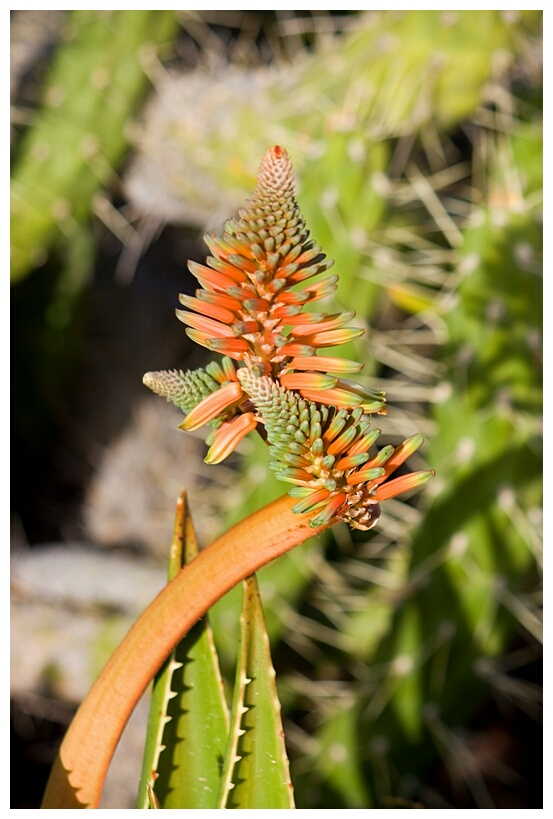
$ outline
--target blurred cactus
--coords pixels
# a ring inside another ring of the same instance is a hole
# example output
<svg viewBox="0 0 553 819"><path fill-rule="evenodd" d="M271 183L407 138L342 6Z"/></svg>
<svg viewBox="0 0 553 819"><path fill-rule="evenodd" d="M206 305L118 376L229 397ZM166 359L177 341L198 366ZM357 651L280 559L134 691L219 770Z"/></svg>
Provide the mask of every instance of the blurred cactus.
<svg viewBox="0 0 553 819"><path fill-rule="evenodd" d="M355 277L355 309L369 316L374 310L380 289L373 267L362 248L386 218L388 189L386 175L393 152L393 141L403 136L422 140L439 153L439 133L453 128L495 94L494 83L502 78L540 24L540 12L504 12L440 11L404 12L369 12L353 17L347 32L337 37L319 37L311 54L297 53L292 64L277 60L272 66L255 69L219 63L218 69L201 68L183 75L169 75L161 83L141 126L135 129L136 156L125 177L125 190L137 213L154 222L181 222L214 228L235 211L255 182L256 160L273 143L286 145L294 159L305 216L315 238L340 267L344 306L351 307L348 298ZM358 277L359 267L366 267L366 275Z"/></svg>
<svg viewBox="0 0 553 819"><path fill-rule="evenodd" d="M114 180L117 167L128 148L127 125L134 117L148 87L148 81L143 64L145 54L172 39L177 31L178 23L173 12L145 11L81 11L68 14L64 34L44 88L40 108L16 145L12 175L12 281L17 281L44 262L52 245L74 235L75 229L91 214L94 194Z"/></svg>
<svg viewBox="0 0 553 819"><path fill-rule="evenodd" d="M44 473L55 472L55 460L63 447L59 439L74 437L75 404L68 394L76 382L82 395L87 367L82 358L91 306L92 278L104 235L91 221L100 200L111 213L105 190L116 191L119 167L129 148L127 126L135 117L151 84L145 66L165 43L171 44L180 28L174 12L159 11L83 10L56 12L32 12L21 10L12 12L12 41L16 63L12 93L11 198L11 294L14 323L15 378L14 393L18 408L14 428L19 454L16 476L17 510L41 508L36 499ZM62 470L73 494L83 476L78 466L76 472L66 465ZM35 470L25 466L27 457L41 466ZM66 495L60 516L67 519ZM37 38L35 29L42 24L43 34ZM47 485L56 484L47 476Z"/></svg>
<svg viewBox="0 0 553 819"><path fill-rule="evenodd" d="M342 707L320 727L318 770L326 771L326 786L352 807L371 803L379 807L389 795L420 800L424 793L424 770L433 757L441 757L455 786L461 776L477 807L494 807L494 801L471 764L462 769L457 758L461 752L471 755L464 728L491 694L502 694L524 708L529 697L539 709L539 692L513 678L509 686L500 657L522 638L531 645L541 642L540 586L541 564L540 528L541 490L540 421L541 393L541 282L539 276L541 248L540 206L525 196L523 170L505 162L505 156L514 157L515 138L501 138L492 150L487 200L472 209L447 297L442 294L449 341L442 356L447 365L449 397L434 408L436 427L427 455L438 470L437 494L412 536L410 567L401 583L397 574L390 594L390 578L367 591L367 605L344 630L350 637L347 647L352 651L356 636L373 629L375 608L390 596L389 619L375 620L382 639L372 645L358 637L356 654L369 666L360 693L346 713ZM536 156L542 151L540 130L524 128L525 139L532 139ZM338 771L332 761L338 747L344 759ZM523 184L507 191L504 181L515 178ZM366 785L363 791L350 786L361 778Z"/></svg>

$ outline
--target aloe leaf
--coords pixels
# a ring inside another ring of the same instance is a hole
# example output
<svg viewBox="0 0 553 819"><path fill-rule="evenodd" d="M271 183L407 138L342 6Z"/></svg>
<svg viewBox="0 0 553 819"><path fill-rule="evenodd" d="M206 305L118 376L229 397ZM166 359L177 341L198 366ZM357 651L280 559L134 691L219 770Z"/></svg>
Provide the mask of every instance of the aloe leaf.
<svg viewBox="0 0 553 819"><path fill-rule="evenodd" d="M231 724L219 802L219 808L248 809L294 809L293 793L284 741L280 707L275 682L275 672L271 661L269 641L256 576L252 575L244 581L244 588L239 656L231 715Z"/></svg>
<svg viewBox="0 0 553 819"><path fill-rule="evenodd" d="M148 807L151 809L160 809L161 807L157 798L154 792L152 785L148 781L147 785L147 789Z"/></svg>
<svg viewBox="0 0 553 819"><path fill-rule="evenodd" d="M205 617L186 636L175 648L162 667L154 682L138 807L150 807L153 795L163 808L214 808L219 790L221 766L228 736L228 712L211 630ZM184 565L191 562L198 553L198 546L184 493L178 501L169 565L168 580L172 579Z"/></svg>

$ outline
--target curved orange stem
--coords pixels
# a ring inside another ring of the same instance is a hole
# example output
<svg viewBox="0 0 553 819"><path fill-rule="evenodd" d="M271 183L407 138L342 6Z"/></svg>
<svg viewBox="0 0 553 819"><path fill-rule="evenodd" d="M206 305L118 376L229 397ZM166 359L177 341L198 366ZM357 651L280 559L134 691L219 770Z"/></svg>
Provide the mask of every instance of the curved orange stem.
<svg viewBox="0 0 553 819"><path fill-rule="evenodd" d="M290 510L297 500L284 496L237 524L204 550L163 589L141 616L116 650L77 712L67 732L52 770L42 804L42 808L97 808L108 768L120 737L131 713L153 677L169 653L195 622L202 617L211 606L235 585L277 557L329 526L310 528L308 516L295 514Z"/></svg>

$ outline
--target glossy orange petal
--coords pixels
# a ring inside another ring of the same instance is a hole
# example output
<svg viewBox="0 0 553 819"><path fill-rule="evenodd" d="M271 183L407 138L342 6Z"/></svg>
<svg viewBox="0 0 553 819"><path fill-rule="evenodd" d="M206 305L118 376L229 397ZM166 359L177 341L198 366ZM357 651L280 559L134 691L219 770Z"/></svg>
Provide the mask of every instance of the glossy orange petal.
<svg viewBox="0 0 553 819"><path fill-rule="evenodd" d="M291 369L300 370L318 371L328 373L346 374L360 371L364 365L356 361L329 356L307 356L294 358L290 363Z"/></svg>
<svg viewBox="0 0 553 819"><path fill-rule="evenodd" d="M254 296L254 289L250 284L240 287L235 285L226 289L227 294L231 296L244 302L248 300Z"/></svg>
<svg viewBox="0 0 553 819"><path fill-rule="evenodd" d="M303 292L309 294L310 300L316 300L321 299L330 295L336 291L338 282L338 275L332 275L318 282L306 286L302 288Z"/></svg>
<svg viewBox="0 0 553 819"><path fill-rule="evenodd" d="M302 396L314 402L345 409L357 407L361 404L363 399L361 397L343 389L334 388L325 391L305 390L300 391Z"/></svg>
<svg viewBox="0 0 553 819"><path fill-rule="evenodd" d="M271 308L269 303L266 299L256 298L249 298L242 302L242 306L251 314L258 313L268 313ZM277 317L274 310L271 310L271 317Z"/></svg>
<svg viewBox="0 0 553 819"><path fill-rule="evenodd" d="M236 286L237 282L233 279L198 263L190 261L188 264L189 269L200 283L204 289L211 290L220 290L225 291L230 287Z"/></svg>
<svg viewBox="0 0 553 819"><path fill-rule="evenodd" d="M332 518L336 516L340 509L347 500L347 495L344 493L338 493L331 497L320 512L311 520L310 525L314 528L329 522Z"/></svg>
<svg viewBox="0 0 553 819"><path fill-rule="evenodd" d="M421 433L417 433L404 441L398 446L394 450L392 454L385 463L386 475L376 483L381 483L396 469L401 465L421 446L424 441L424 437Z"/></svg>
<svg viewBox="0 0 553 819"><path fill-rule="evenodd" d="M249 280L247 275L246 275L245 269L249 268L253 271L258 267L245 259L243 261L245 268L243 269L223 260L211 256L206 259L207 265L212 269L232 279L239 284L245 283Z"/></svg>
<svg viewBox="0 0 553 819"><path fill-rule="evenodd" d="M212 341L212 336L204 332L197 330L186 328L186 335L192 340L196 343L201 345L211 350L210 342Z"/></svg>
<svg viewBox="0 0 553 819"><path fill-rule="evenodd" d="M325 313L312 313L302 312L285 314L283 310L295 307L297 310L297 306L292 305L287 308L278 308L271 312L276 317L283 318L285 324L290 326L303 325L313 325L322 321L325 317Z"/></svg>
<svg viewBox="0 0 553 819"><path fill-rule="evenodd" d="M216 338L232 337L234 335L232 329L226 325L213 320L198 314L180 310L176 310L175 312L179 320L188 325L204 333L209 336Z"/></svg>
<svg viewBox="0 0 553 819"><path fill-rule="evenodd" d="M217 464L223 461L238 445L244 437L256 428L257 422L253 413L249 412L240 415L231 421L224 423L216 432L211 446L204 461L209 464Z"/></svg>
<svg viewBox="0 0 553 819"><path fill-rule="evenodd" d="M234 323L232 328L233 334L239 337L253 334L261 332L260 324L254 320L247 320L245 321L238 321Z"/></svg>
<svg viewBox="0 0 553 819"><path fill-rule="evenodd" d="M356 314L352 311L326 316L321 321L314 323L309 326L305 326L301 323L297 326L293 326L291 333L296 337L301 336L306 336L314 334L325 333L331 330L336 330L349 322Z"/></svg>
<svg viewBox="0 0 553 819"><path fill-rule="evenodd" d="M302 291L286 291L278 295L278 303L298 305L304 304L316 298L309 293Z"/></svg>
<svg viewBox="0 0 553 819"><path fill-rule="evenodd" d="M332 455L336 455L346 451L350 445L355 439L357 435L357 431L355 426L351 426L331 442L326 449L327 454Z"/></svg>
<svg viewBox="0 0 553 819"><path fill-rule="evenodd" d="M213 338L206 341L204 345L213 350L229 356L238 360L243 358L244 353L251 351L251 347L245 339L237 338Z"/></svg>
<svg viewBox="0 0 553 819"><path fill-rule="evenodd" d="M239 402L244 395L242 388L239 382L233 382L227 384L205 398L193 409L178 427L184 430L191 431L197 429L215 418L223 412Z"/></svg>
<svg viewBox="0 0 553 819"><path fill-rule="evenodd" d="M179 301L186 307L214 320L228 324L235 322L235 315L227 309L217 304L209 303L199 299L179 294Z"/></svg>
<svg viewBox="0 0 553 819"><path fill-rule="evenodd" d="M230 255L237 253L247 256L253 260L255 257L247 245L241 243L227 233L224 239L213 234L205 234L204 239L205 243L214 255L220 258L227 260Z"/></svg>
<svg viewBox="0 0 553 819"><path fill-rule="evenodd" d="M381 429L372 429L366 433L348 449L348 454L353 455L359 454L363 452L368 452L371 447L377 440L381 433Z"/></svg>
<svg viewBox="0 0 553 819"><path fill-rule="evenodd" d="M341 470L345 471L356 468L366 463L370 459L370 455L367 453L360 453L353 455L348 452L336 462L335 469L341 471Z"/></svg>
<svg viewBox="0 0 553 819"><path fill-rule="evenodd" d="M243 301L220 292L197 289L195 294L197 299L203 303L206 302L224 308L233 313L235 313L241 309L243 305Z"/></svg>
<svg viewBox="0 0 553 819"><path fill-rule="evenodd" d="M314 347L328 347L337 346L351 341L363 335L365 331L361 328L345 328L335 330L323 331L302 337L302 342Z"/></svg>
<svg viewBox="0 0 553 819"><path fill-rule="evenodd" d="M299 284L310 278L323 272L330 268L333 264L333 260L324 258L323 254L319 254L321 257L320 261L316 262L309 266L303 267L296 272L288 276L288 283L291 285Z"/></svg>
<svg viewBox="0 0 553 819"><path fill-rule="evenodd" d="M306 355L312 355L315 351L313 347L302 343L291 342L282 346L278 351L279 355L297 356Z"/></svg>
<svg viewBox="0 0 553 819"><path fill-rule="evenodd" d="M316 506L325 501L329 498L331 494L329 490L323 488L323 489L311 491L306 497L301 500L292 508L295 513L303 513L311 510Z"/></svg>
<svg viewBox="0 0 553 819"><path fill-rule="evenodd" d="M358 470L347 476L346 481L348 485L353 486L363 483L368 483L384 475L385 471L383 467L372 467L362 470Z"/></svg>
<svg viewBox="0 0 553 819"><path fill-rule="evenodd" d="M321 247L315 246L297 256L294 260L297 264L304 265L315 260L319 256L321 256Z"/></svg>
<svg viewBox="0 0 553 819"><path fill-rule="evenodd" d="M311 389L322 390L326 390L334 387L337 382L337 378L320 373L288 373L280 377L279 381L283 387L293 390Z"/></svg>
<svg viewBox="0 0 553 819"><path fill-rule="evenodd" d="M378 502L395 497L400 494L419 487L433 478L435 474L434 470L430 470L411 473L394 479L377 487L374 496Z"/></svg>

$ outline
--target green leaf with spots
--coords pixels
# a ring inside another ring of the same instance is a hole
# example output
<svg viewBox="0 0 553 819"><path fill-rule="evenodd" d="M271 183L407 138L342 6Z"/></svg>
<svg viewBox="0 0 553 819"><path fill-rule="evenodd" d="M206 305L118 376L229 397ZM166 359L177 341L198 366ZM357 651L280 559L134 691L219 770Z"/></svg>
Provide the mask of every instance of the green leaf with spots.
<svg viewBox="0 0 553 819"><path fill-rule="evenodd" d="M285 747L280 708L275 681L275 672L271 661L269 641L256 577L252 576L244 580L244 589L239 656L231 715L231 725L219 803L220 808L247 809L294 809L293 793Z"/></svg>

